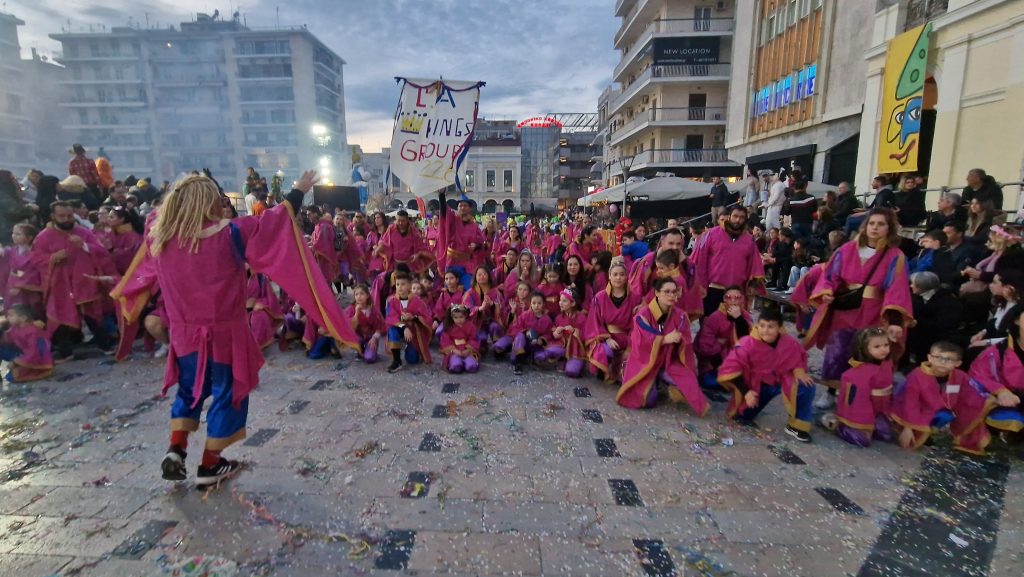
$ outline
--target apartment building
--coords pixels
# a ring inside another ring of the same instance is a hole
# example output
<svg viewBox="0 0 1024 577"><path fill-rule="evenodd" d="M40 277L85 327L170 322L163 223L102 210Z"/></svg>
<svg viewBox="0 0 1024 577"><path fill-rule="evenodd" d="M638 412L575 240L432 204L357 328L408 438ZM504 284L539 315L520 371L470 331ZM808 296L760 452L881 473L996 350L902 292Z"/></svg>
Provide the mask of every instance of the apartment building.
<svg viewBox="0 0 1024 577"><path fill-rule="evenodd" d="M740 176L742 167L728 158L725 147L727 110L733 66L731 58L734 40L735 2L698 0L617 0L614 15L622 20L613 46L622 54L611 79L618 85L601 104L600 112L607 134L604 153L605 171L610 185L621 182L624 169L635 175L651 176L659 172L697 178Z"/></svg>
<svg viewBox="0 0 1024 577"><path fill-rule="evenodd" d="M303 27L248 28L237 20L218 20L200 13L195 20L167 29L114 28L100 32L62 32L50 36L63 44L62 62L70 72L62 87L61 107L65 114L65 131L70 139L94 150L103 145L119 178L131 174L171 180L193 169L208 167L227 190L239 190L248 165L267 177L280 170L288 183L298 177L305 168L316 168L328 181L349 182L352 163L346 140L343 76L344 61Z"/></svg>

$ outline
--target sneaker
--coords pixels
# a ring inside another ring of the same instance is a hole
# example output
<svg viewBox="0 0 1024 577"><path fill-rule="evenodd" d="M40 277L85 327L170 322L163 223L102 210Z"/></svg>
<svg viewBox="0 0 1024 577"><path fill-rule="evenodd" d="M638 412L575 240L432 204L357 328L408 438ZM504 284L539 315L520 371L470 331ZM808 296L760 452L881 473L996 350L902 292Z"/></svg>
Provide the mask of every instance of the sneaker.
<svg viewBox="0 0 1024 577"><path fill-rule="evenodd" d="M165 344L161 344L157 350L153 354L153 358L164 358L168 355L169 351L169 347Z"/></svg>
<svg viewBox="0 0 1024 577"><path fill-rule="evenodd" d="M800 431L792 427L787 425L785 429L786 434L790 435L798 441L804 443L810 443L812 439L809 433L802 431Z"/></svg>
<svg viewBox="0 0 1024 577"><path fill-rule="evenodd" d="M228 478L240 468L240 463L236 461L230 461L222 457L214 467L208 468L201 465L198 468L196 482L197 487L204 487L214 485L227 478Z"/></svg>
<svg viewBox="0 0 1024 577"><path fill-rule="evenodd" d="M823 428L830 431L835 431L837 427L838 423L835 413L829 412L821 415L818 419L817 424Z"/></svg>
<svg viewBox="0 0 1024 577"><path fill-rule="evenodd" d="M393 361L388 368L388 373L395 373L401 370L403 365L400 361Z"/></svg>
<svg viewBox="0 0 1024 577"><path fill-rule="evenodd" d="M519 375L523 375L524 371L523 367L521 365L517 364L513 366L513 374L519 376Z"/></svg>
<svg viewBox="0 0 1024 577"><path fill-rule="evenodd" d="M180 448L172 446L166 454L161 463L162 478L171 481L183 481L187 479L187 474L184 462L186 455Z"/></svg>
<svg viewBox="0 0 1024 577"><path fill-rule="evenodd" d="M835 405L835 396L827 391L819 395L815 400L813 404L814 408L821 410L827 410L833 408Z"/></svg>
<svg viewBox="0 0 1024 577"><path fill-rule="evenodd" d="M60 355L54 357L53 362L56 365L62 364L74 360L74 354L70 353L65 356L58 356Z"/></svg>

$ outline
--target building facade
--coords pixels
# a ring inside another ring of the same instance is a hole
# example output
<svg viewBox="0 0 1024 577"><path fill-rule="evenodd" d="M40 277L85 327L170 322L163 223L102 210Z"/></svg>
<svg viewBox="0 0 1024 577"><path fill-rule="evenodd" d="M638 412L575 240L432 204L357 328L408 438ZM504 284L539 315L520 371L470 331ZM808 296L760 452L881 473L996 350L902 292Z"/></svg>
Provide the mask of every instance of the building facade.
<svg viewBox="0 0 1024 577"><path fill-rule="evenodd" d="M799 168L814 180L833 184L854 180L866 66L863 56L871 37L862 26L874 16L874 3L833 0L757 0L738 4L731 85L733 96L729 102L726 145L730 158L746 165L748 172Z"/></svg>
<svg viewBox="0 0 1024 577"><path fill-rule="evenodd" d="M729 160L725 147L727 111L733 65L729 55L733 53L735 4L733 0L618 0L614 14L622 20L613 44L622 55L612 77L619 91L608 99L600 114L606 122L607 138L604 159L608 184L621 183L624 167L632 174L651 176L658 172L669 172L682 177L739 176L743 167Z"/></svg>
<svg viewBox="0 0 1024 577"><path fill-rule="evenodd" d="M344 114L343 61L302 26L253 31L236 20L216 20L200 13L196 20L170 29L113 28L103 33L64 32L50 36L63 44L62 62L70 72L61 93L68 138L94 150L103 145L118 175L173 179L193 169L209 168L227 190L239 190L248 165L267 177L281 169L287 182L296 179L305 168L317 168L325 179L347 185L351 172L351 155L347 148Z"/></svg>
<svg viewBox="0 0 1024 577"><path fill-rule="evenodd" d="M919 170L928 176L928 188L964 186L964 178L971 168L983 168L999 182L1020 182L1024 176L1024 119L1019 112L1024 96L1024 0L893 0L881 2L871 24L870 46L865 53L867 70L864 90L856 181L864 189L878 169L879 133L882 129L882 89L889 40L928 21L932 24L925 76L920 134ZM1023 200L1019 185L1004 187L1004 209L1020 208Z"/></svg>
<svg viewBox="0 0 1024 577"><path fill-rule="evenodd" d="M22 65L18 35L18 26L25 25L23 21L10 14L0 12L0 74L4 78L0 85L0 154L1 168L10 170L20 179L35 163L36 155L31 113L31 99L27 93L29 87Z"/></svg>

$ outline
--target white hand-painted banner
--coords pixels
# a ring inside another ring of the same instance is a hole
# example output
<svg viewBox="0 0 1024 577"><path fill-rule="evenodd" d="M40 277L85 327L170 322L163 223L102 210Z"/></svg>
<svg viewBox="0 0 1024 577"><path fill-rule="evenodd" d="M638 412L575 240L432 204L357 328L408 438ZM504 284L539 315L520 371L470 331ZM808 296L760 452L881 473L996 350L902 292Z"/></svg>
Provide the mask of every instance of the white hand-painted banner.
<svg viewBox="0 0 1024 577"><path fill-rule="evenodd" d="M390 171L412 190L415 195L422 196L455 184L461 189L459 170L472 143L473 130L476 123L481 82L396 78L403 86L395 118L390 157Z"/></svg>

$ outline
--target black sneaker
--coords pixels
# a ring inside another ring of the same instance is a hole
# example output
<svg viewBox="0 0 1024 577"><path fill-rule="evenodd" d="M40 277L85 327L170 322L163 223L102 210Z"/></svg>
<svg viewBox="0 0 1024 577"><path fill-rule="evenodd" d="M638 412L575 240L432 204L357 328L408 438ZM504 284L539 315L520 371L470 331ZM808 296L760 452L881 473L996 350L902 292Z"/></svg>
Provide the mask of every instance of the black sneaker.
<svg viewBox="0 0 1024 577"><path fill-rule="evenodd" d="M515 364L513 367L513 374L519 376L519 375L523 375L524 371L523 367L519 364Z"/></svg>
<svg viewBox="0 0 1024 577"><path fill-rule="evenodd" d="M186 453L176 446L171 446L161 462L162 478L169 481L183 481L187 479L187 474L185 464Z"/></svg>
<svg viewBox="0 0 1024 577"><path fill-rule="evenodd" d="M810 443L812 439L809 433L802 431L796 429L792 427L787 425L785 429L786 433L794 438L798 441L804 443Z"/></svg>
<svg viewBox="0 0 1024 577"><path fill-rule="evenodd" d="M395 373L402 369L403 364L399 361L393 361L388 368L388 373Z"/></svg>
<svg viewBox="0 0 1024 577"><path fill-rule="evenodd" d="M210 485L214 485L229 477L240 468L240 463L236 461L230 461L221 457L217 465L211 468L208 468L201 465L198 467L196 483L197 487L205 487Z"/></svg>

